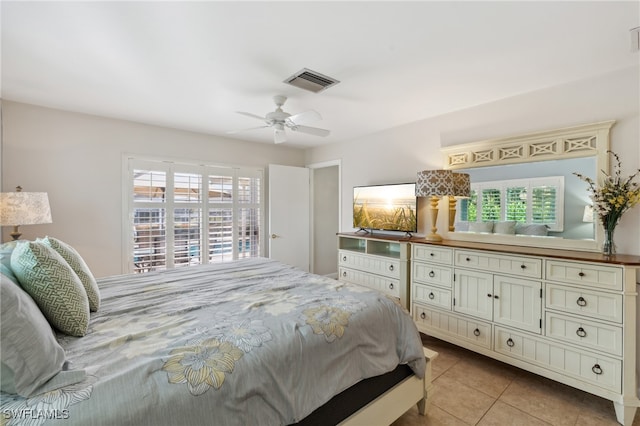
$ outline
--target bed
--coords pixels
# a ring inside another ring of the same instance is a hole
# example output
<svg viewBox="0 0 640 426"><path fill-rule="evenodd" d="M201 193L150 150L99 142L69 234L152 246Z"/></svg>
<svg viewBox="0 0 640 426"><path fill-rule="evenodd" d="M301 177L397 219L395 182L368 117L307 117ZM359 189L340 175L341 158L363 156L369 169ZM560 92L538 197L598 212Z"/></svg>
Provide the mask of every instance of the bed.
<svg viewBox="0 0 640 426"><path fill-rule="evenodd" d="M56 339L66 354L63 370L50 380L48 391L26 397L4 392L0 393L3 426L48 424L81 425L133 424L138 425L223 425L338 424L389 423L416 403L424 414L426 390L430 387L425 354L418 331L407 312L393 299L369 289L304 272L270 259L254 258L221 264L201 265L149 273L108 277L97 280L101 299L98 312L92 312L86 333L82 338L56 332ZM66 374L63 387L51 385L61 375ZM8 323L3 311L3 323Z"/></svg>

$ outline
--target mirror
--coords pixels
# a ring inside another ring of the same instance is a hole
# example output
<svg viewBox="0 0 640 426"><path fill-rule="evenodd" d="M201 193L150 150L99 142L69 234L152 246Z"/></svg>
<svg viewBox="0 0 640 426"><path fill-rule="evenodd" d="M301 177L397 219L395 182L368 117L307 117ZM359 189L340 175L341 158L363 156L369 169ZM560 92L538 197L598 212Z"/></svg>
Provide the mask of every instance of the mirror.
<svg viewBox="0 0 640 426"><path fill-rule="evenodd" d="M603 179L601 171L609 172L608 156L606 152L609 148L609 131L614 121L581 126L448 147L442 149L445 159L445 168L470 174L472 185L486 182L527 181L551 176L564 178L564 197L562 213L562 226L546 235L509 234L480 232L471 232L459 223L453 232L448 232L444 237L451 240L472 241L487 243L591 251L599 251L603 237L602 227L596 222L585 222L585 208L591 204L586 184L572 173L577 172L590 177L599 182ZM458 199L457 216L463 209Z"/></svg>

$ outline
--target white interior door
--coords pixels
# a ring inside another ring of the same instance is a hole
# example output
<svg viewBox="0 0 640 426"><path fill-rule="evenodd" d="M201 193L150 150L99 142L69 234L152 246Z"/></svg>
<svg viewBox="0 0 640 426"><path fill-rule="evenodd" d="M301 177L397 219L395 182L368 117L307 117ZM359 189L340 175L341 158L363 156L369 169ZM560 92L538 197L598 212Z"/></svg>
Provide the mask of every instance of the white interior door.
<svg viewBox="0 0 640 426"><path fill-rule="evenodd" d="M309 272L310 258L310 192L309 169L305 168L270 164L268 169L269 173L268 178L269 197L268 201L269 219L269 257L299 268Z"/></svg>

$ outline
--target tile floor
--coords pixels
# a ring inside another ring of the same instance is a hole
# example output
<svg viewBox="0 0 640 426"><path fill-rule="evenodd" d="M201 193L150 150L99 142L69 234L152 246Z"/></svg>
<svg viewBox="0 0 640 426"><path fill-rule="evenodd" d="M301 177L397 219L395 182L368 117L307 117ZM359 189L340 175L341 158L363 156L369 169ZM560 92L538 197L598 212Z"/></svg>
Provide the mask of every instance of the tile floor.
<svg viewBox="0 0 640 426"><path fill-rule="evenodd" d="M415 407L396 421L392 426L441 425L463 426L468 425L512 425L516 426L541 425L574 425L578 426L605 425L617 425L613 404L609 401L525 371L434 338L422 335L424 345L439 353L433 364L433 371L435 391L431 406L426 416L420 416ZM640 409L632 425L640 425Z"/></svg>

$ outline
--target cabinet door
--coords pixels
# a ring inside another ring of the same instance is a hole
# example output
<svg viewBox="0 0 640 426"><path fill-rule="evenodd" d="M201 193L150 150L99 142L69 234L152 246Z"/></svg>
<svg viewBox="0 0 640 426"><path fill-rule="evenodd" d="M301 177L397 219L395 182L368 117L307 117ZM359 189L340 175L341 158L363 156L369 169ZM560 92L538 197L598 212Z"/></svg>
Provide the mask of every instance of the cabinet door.
<svg viewBox="0 0 640 426"><path fill-rule="evenodd" d="M510 277L496 275L494 278L494 322L541 334L541 328L542 286L541 282L532 281Z"/></svg>
<svg viewBox="0 0 640 426"><path fill-rule="evenodd" d="M492 274L456 269L454 272L454 311L489 320L492 320L493 292L493 278Z"/></svg>

